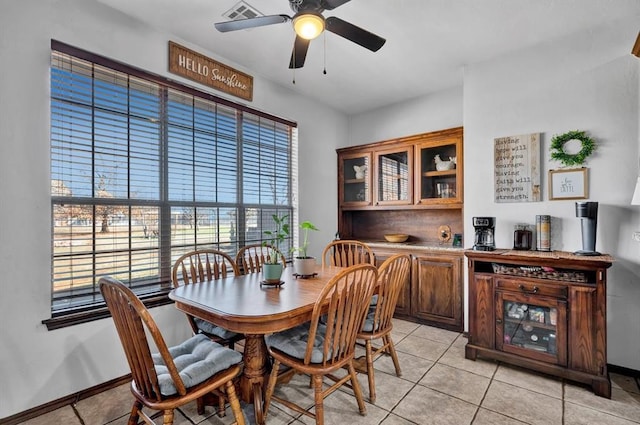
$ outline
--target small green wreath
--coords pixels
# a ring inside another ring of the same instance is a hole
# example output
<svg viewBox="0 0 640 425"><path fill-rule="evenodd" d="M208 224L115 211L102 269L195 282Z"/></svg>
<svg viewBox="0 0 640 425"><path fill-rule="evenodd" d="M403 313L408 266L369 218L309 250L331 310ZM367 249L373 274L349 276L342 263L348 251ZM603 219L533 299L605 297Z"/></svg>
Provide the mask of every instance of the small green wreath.
<svg viewBox="0 0 640 425"><path fill-rule="evenodd" d="M581 165L585 162L586 158L590 156L595 149L595 142L583 131L574 130L560 135L554 136L551 140L551 158L559 161L566 166ZM575 154L569 154L564 151L563 147L569 140L579 140L581 143L581 150Z"/></svg>

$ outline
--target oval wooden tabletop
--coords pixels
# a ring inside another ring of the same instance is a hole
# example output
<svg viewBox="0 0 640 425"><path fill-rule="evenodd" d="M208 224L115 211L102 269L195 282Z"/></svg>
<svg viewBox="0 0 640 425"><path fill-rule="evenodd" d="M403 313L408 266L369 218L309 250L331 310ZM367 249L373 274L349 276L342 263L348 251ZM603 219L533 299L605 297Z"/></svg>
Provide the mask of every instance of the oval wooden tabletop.
<svg viewBox="0 0 640 425"><path fill-rule="evenodd" d="M255 273L182 286L171 291L169 296L180 310L235 332L247 334L263 334L281 331L310 320L312 309L318 295L326 283L344 268L323 266L316 265L317 276L309 278L295 278L293 267L284 268L282 278L283 284L279 286L263 285L263 273Z"/></svg>

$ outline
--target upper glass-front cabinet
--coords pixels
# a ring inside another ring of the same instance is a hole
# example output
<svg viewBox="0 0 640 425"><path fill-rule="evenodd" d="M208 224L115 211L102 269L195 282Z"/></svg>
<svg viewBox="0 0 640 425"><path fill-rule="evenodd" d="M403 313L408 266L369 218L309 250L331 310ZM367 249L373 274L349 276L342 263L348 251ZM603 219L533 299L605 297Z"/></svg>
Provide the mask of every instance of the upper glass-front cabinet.
<svg viewBox="0 0 640 425"><path fill-rule="evenodd" d="M341 205L352 206L368 206L372 204L371 164L371 153L361 153L350 155L343 155L339 157L339 197Z"/></svg>
<svg viewBox="0 0 640 425"><path fill-rule="evenodd" d="M453 204L462 202L462 155L460 138L451 138L446 140L427 142L416 145L417 168L416 179L416 204Z"/></svg>
<svg viewBox="0 0 640 425"><path fill-rule="evenodd" d="M374 160L376 165L375 182L376 180L375 191L376 198L375 205L406 205L412 203L413 196L413 149L411 145L407 145L402 148L384 151L374 152Z"/></svg>
<svg viewBox="0 0 640 425"><path fill-rule="evenodd" d="M463 199L462 148L463 128L460 127L375 143L338 149L338 167L339 205L343 210L376 209L418 209L462 208Z"/></svg>

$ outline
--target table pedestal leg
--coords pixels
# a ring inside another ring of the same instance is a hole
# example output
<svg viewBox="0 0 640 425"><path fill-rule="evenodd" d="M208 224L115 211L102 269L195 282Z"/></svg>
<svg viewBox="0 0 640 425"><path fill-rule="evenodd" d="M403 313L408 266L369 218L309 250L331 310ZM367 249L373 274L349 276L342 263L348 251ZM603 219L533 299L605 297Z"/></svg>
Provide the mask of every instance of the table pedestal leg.
<svg viewBox="0 0 640 425"><path fill-rule="evenodd" d="M262 425L265 423L264 414L262 410L263 404L263 389L265 377L268 373L268 359L266 346L263 335L245 335L244 354L244 370L240 380L240 396L243 401L254 404L257 424Z"/></svg>

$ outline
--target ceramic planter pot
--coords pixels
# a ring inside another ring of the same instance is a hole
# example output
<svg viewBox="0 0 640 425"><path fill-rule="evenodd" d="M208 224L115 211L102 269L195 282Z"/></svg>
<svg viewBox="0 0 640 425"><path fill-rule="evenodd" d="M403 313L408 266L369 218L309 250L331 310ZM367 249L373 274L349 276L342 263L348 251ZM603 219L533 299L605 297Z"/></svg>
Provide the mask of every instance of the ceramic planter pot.
<svg viewBox="0 0 640 425"><path fill-rule="evenodd" d="M281 279L282 271L283 273L283 268L282 264L278 263L279 264L263 264L262 271L265 282L270 283L279 283Z"/></svg>
<svg viewBox="0 0 640 425"><path fill-rule="evenodd" d="M305 276L309 276L313 274L315 269L316 262L314 257L308 257L302 258L296 257L293 261L294 268L294 272L299 275Z"/></svg>

